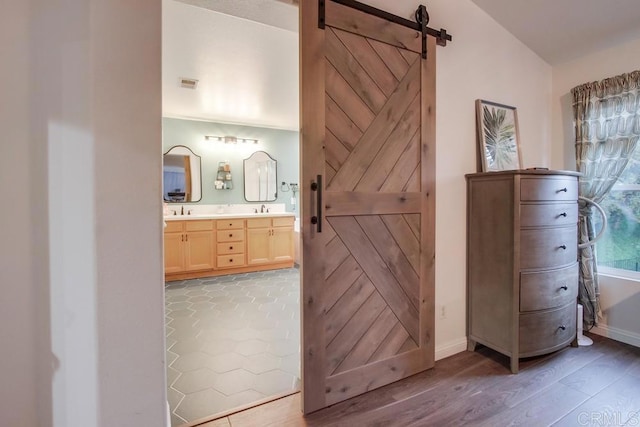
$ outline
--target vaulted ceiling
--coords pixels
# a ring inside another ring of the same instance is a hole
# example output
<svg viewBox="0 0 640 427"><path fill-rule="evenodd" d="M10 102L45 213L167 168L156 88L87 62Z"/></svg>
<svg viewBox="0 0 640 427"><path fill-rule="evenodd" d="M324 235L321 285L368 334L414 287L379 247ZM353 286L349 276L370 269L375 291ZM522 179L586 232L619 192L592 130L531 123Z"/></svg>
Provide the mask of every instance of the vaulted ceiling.
<svg viewBox="0 0 640 427"><path fill-rule="evenodd" d="M516 37L552 66L622 43L640 38L640 0L471 0Z"/></svg>

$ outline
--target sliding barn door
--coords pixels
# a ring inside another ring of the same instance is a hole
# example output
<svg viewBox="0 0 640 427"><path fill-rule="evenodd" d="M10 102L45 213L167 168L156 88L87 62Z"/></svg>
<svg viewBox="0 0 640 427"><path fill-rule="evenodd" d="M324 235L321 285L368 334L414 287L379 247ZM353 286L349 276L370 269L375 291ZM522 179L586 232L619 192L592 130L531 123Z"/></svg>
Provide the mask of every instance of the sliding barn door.
<svg viewBox="0 0 640 427"><path fill-rule="evenodd" d="M303 221L303 283L301 302L303 306L303 410L308 413L430 368L434 363L435 129L435 39L427 37L428 59L422 59L422 33L328 0L324 6L325 17L319 21L318 0L300 1L301 13L301 66Z"/></svg>

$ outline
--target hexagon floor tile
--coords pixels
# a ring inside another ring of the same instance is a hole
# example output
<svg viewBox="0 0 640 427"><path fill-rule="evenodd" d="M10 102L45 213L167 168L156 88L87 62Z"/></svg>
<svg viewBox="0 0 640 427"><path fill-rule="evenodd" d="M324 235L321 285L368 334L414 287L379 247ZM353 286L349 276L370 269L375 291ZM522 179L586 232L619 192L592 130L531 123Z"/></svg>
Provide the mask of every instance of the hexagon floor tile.
<svg viewBox="0 0 640 427"><path fill-rule="evenodd" d="M172 426L177 426L257 401L273 395L299 389L300 366L299 339L300 332L299 319L300 281L298 268L185 280L166 283L165 290L168 378Z"/></svg>

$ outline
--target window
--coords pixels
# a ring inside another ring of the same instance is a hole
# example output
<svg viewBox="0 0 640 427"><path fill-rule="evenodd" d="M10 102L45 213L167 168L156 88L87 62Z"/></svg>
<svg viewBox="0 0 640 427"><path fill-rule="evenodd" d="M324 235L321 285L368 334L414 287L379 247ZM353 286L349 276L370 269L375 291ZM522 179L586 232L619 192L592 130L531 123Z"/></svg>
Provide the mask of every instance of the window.
<svg viewBox="0 0 640 427"><path fill-rule="evenodd" d="M636 148L626 168L618 181L600 204L607 215L608 225L603 236L596 245L599 266L622 270L640 272L640 143ZM601 225L599 214L595 211L594 217L596 233L600 229Z"/></svg>

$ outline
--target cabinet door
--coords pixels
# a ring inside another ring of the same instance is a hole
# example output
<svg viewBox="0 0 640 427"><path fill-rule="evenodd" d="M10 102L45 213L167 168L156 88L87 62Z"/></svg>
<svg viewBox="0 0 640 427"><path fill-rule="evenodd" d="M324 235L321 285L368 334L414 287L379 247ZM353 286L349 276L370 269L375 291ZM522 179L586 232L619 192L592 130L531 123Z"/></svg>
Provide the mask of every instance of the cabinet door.
<svg viewBox="0 0 640 427"><path fill-rule="evenodd" d="M174 233L164 233L164 263L165 273L173 273L182 272L185 270L184 241L183 243L184 235L182 232Z"/></svg>
<svg viewBox="0 0 640 427"><path fill-rule="evenodd" d="M214 248L213 233L210 231L198 231L196 232L189 232L185 234L185 267L187 271L203 270L214 269Z"/></svg>
<svg viewBox="0 0 640 427"><path fill-rule="evenodd" d="M271 260L274 262L285 262L292 261L294 257L293 232L293 227L278 227L272 229L273 231L271 238Z"/></svg>
<svg viewBox="0 0 640 427"><path fill-rule="evenodd" d="M247 229L247 245L248 249L247 254L248 265L263 264L270 262L270 233L271 229L267 228L259 228L255 229Z"/></svg>

